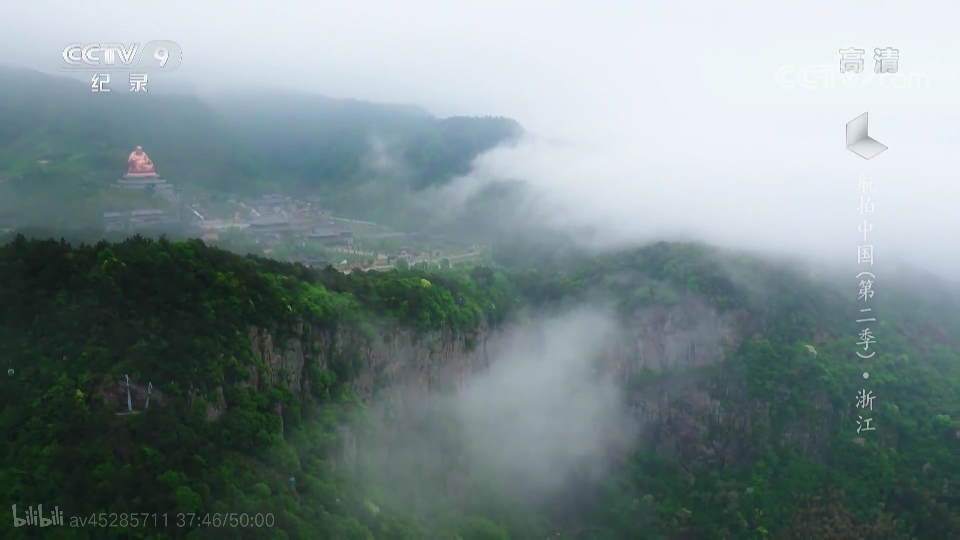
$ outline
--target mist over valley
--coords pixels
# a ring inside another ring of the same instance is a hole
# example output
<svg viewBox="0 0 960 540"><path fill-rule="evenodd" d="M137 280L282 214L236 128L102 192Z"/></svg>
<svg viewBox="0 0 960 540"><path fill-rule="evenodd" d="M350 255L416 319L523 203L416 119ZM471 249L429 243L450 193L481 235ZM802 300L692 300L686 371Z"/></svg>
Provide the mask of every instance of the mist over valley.
<svg viewBox="0 0 960 540"><path fill-rule="evenodd" d="M94 1L68 17L65 3L8 3L0 17L13 23L0 41L19 54L0 67L0 346L6 458L0 476L14 519L0 520L4 538L102 538L84 519L103 513L126 517L112 534L125 538L310 538L353 540L863 539L960 538L960 372L960 252L955 247L957 71L948 58L950 8L880 6L868 11L837 3L788 8L752 2L657 7L609 1L597 5L409 2L190 4L175 0L150 11ZM100 74L60 72L68 43L144 43L159 39L176 41L184 61L175 71L149 73L145 92L133 92L126 72L114 72L102 93ZM867 161L845 148L841 129L867 110L870 134L889 149ZM840 48L864 48L863 71L838 80L809 77L819 66L840 69ZM898 73L874 73L873 49L897 49Z"/></svg>

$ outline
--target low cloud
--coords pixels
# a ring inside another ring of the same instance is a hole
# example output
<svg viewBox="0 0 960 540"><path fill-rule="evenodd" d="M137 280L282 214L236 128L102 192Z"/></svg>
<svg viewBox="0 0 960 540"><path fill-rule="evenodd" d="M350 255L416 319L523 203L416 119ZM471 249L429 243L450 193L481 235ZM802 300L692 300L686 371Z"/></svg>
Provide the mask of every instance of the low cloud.
<svg viewBox="0 0 960 540"><path fill-rule="evenodd" d="M517 324L488 342L486 352L491 366L470 376L458 392L428 396L413 389L390 388L372 404L374 418L387 416L397 435L362 445L368 456L378 456L380 483L394 498L423 512L438 501L468 496L481 497L489 488L530 503L546 502L563 493L573 482L598 478L612 463L609 457L612 447L621 452L635 437L637 427L626 406L622 386L598 364L606 344L619 338L622 332L611 311L581 306L552 317L541 317Z"/></svg>
<svg viewBox="0 0 960 540"><path fill-rule="evenodd" d="M622 388L612 375L599 370L596 361L607 342L617 339L619 329L611 315L602 311L582 308L558 317L514 330L503 343L490 370L472 381L458 397L457 409L464 426L466 448L471 462L494 475L512 491L527 495L557 494L573 471L603 466L612 434L629 434L632 424L625 409Z"/></svg>
<svg viewBox="0 0 960 540"><path fill-rule="evenodd" d="M470 173L427 195L432 207L445 208L448 215L458 215L468 210L485 189L511 182L522 184L520 200L500 207L499 225L517 230L532 227L564 232L585 248L601 251L635 247L657 241L702 241L714 245L837 265L856 264L857 245L874 244L880 262L910 262L944 274L960 269L958 253L939 248L952 238L947 202L934 194L955 192L957 187L941 178L918 176L913 165L891 151L876 160L888 158L883 167L871 165L842 148L843 116L839 112L833 130L825 130L821 137L798 135L777 141L763 140L763 126L756 126L756 135L732 141L709 129L675 145L653 143L641 137L557 143L532 134L516 145L497 148L477 158ZM936 147L914 143L898 150L944 164L946 156ZM873 191L860 193L860 178L870 178ZM874 214L864 211L860 198L870 198L874 204ZM866 221L871 233L865 238L860 229ZM893 144L909 145L887 132Z"/></svg>

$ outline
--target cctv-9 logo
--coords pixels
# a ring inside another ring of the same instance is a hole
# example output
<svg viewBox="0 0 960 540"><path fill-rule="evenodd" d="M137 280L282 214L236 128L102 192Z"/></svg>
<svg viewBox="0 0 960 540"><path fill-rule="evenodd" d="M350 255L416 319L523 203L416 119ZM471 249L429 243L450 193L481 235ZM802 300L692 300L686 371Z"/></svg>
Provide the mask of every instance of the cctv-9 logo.
<svg viewBox="0 0 960 540"><path fill-rule="evenodd" d="M172 41L166 40L155 40L147 43L144 47L141 61L138 70L148 72L165 72L174 71L182 63L182 50L179 45Z"/></svg>

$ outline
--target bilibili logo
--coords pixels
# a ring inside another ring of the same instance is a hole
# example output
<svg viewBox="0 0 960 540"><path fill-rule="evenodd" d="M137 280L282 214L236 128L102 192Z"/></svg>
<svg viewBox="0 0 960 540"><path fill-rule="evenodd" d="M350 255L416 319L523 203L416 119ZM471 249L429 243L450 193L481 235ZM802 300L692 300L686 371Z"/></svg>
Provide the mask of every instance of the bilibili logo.
<svg viewBox="0 0 960 540"><path fill-rule="evenodd" d="M28 507L24 513L24 517L20 517L17 512L17 505L12 505L14 527L28 526L30 525L42 527L64 525L63 516L63 512L59 511L59 507L55 506L51 512L44 516L43 509L43 505L38 505L35 510L33 506Z"/></svg>

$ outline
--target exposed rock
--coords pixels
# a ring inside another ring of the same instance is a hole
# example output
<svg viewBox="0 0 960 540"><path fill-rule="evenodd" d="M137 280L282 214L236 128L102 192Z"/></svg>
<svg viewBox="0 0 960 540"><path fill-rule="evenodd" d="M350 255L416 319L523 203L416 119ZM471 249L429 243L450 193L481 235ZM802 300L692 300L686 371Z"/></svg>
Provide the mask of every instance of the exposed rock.
<svg viewBox="0 0 960 540"><path fill-rule="evenodd" d="M298 393L302 392L301 383L305 359L301 338L287 337L282 347L274 343L274 337L267 331L251 327L249 337L251 347L255 355L267 369L270 384L287 386ZM259 383L259 377L256 370L251 369L251 377L245 384L256 388ZM298 325L302 332L302 322Z"/></svg>
<svg viewBox="0 0 960 540"><path fill-rule="evenodd" d="M274 404L273 410L274 414L276 414L280 421L280 428L279 432L282 439L284 431L283 424L283 409L282 404L278 402L278 403Z"/></svg>
<svg viewBox="0 0 960 540"><path fill-rule="evenodd" d="M218 386L215 390L214 394L216 401L213 403L207 403L205 411L206 419L207 422L213 422L219 419L227 410L227 404L224 397L223 388Z"/></svg>

